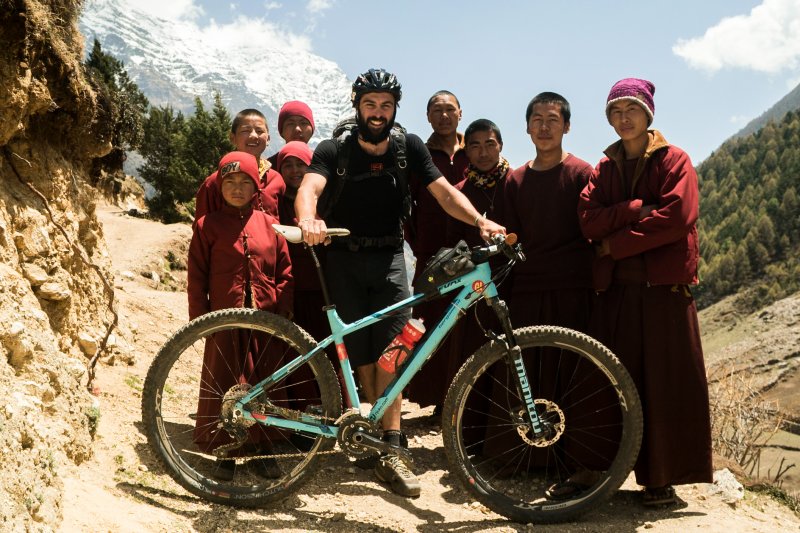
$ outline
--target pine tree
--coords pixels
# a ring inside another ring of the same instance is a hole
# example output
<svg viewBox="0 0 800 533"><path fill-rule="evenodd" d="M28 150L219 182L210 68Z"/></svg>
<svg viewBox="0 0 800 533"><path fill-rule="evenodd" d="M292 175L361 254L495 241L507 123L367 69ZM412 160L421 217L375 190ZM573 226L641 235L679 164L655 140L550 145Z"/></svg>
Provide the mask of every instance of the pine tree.
<svg viewBox="0 0 800 533"><path fill-rule="evenodd" d="M185 121L181 112L175 113L171 107L152 108L144 126L143 142L141 144L140 151L146 162L138 169L142 178L149 182L155 189L155 195L146 201L151 215L166 222L175 222L185 219L179 209L179 202L184 202L191 198L193 183L186 183L180 154L183 150L183 144Z"/></svg>
<svg viewBox="0 0 800 533"><path fill-rule="evenodd" d="M95 38L92 50L84 65L89 78L97 90L99 97L99 104L107 123L106 140L111 143L112 149L107 155L97 160L93 177L98 178L101 170L110 173L121 173L127 152L138 148L143 139L144 132L143 128L149 102L137 85L130 78L122 62L111 55L103 52L100 43Z"/></svg>

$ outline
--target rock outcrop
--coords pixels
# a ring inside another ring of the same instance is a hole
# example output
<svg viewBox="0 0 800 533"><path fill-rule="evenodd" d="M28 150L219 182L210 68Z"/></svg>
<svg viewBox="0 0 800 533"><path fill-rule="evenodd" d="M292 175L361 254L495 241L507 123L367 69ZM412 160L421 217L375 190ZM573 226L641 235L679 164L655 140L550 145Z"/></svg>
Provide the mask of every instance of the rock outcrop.
<svg viewBox="0 0 800 533"><path fill-rule="evenodd" d="M67 462L82 463L91 453L91 439L100 414L92 396L86 391L88 359L80 333L91 330L101 338L112 318L101 276L111 276L101 228L94 213L97 193L86 181L92 160L110 151L109 135L102 114L103 106L88 83L82 67L83 41L75 23L82 3L78 0L0 0L0 217L0 442L0 531L57 529L61 519L62 483L58 474Z"/></svg>

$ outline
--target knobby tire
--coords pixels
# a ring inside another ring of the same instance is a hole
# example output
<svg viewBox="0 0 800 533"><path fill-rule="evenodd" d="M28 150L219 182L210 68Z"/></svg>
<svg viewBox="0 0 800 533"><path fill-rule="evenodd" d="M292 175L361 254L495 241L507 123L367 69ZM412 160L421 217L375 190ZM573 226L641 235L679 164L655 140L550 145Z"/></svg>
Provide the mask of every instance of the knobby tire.
<svg viewBox="0 0 800 533"><path fill-rule="evenodd" d="M233 479L227 480L219 475L221 464L212 449L231 441L226 432L219 427L219 409L210 415L198 408L198 401L220 403L224 395L242 379L251 386L291 360L310 351L317 344L312 337L287 319L267 312L251 309L228 309L209 313L192 321L173 335L154 358L145 380L142 397L142 415L147 438L173 479L190 492L213 502L245 507L252 507L279 500L299 489L317 469L318 453L332 449L336 441L275 428L265 428L259 424L247 429L247 441L238 449L228 452L227 458L236 462ZM341 391L337 377L325 353L320 353L299 369L270 388L263 397L278 406L335 420L341 415ZM207 348L215 352L223 367L206 364L203 353ZM264 464L258 461L269 461L270 475L263 475ZM247 373L247 360L259 370ZM239 367L229 361L233 358L244 361Z"/></svg>
<svg viewBox="0 0 800 533"><path fill-rule="evenodd" d="M522 523L552 523L572 520L605 502L616 492L633 468L642 438L642 411L635 384L621 363L605 346L588 336L570 329L548 326L520 328L514 332L521 350L537 411L544 419L563 423L563 432L557 437L534 446L522 401L512 380L514 369L509 365L505 342L489 341L466 361L451 384L443 409L443 437L445 450L452 470L476 499L498 514ZM545 491L554 484L566 482L571 476L582 484L579 491L558 501L546 498Z"/></svg>

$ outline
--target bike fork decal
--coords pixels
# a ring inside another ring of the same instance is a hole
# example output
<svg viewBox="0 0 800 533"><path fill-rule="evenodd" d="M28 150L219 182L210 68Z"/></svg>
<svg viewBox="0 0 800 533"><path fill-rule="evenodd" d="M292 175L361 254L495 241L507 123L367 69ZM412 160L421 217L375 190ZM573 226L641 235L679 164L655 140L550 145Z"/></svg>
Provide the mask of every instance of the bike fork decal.
<svg viewBox="0 0 800 533"><path fill-rule="evenodd" d="M535 434L538 435L542 432L541 422L536 411L534 401L531 394L530 387L526 374L522 357L518 355L518 356L514 358L514 364L516 368L521 388L521 392L531 418L531 422Z"/></svg>

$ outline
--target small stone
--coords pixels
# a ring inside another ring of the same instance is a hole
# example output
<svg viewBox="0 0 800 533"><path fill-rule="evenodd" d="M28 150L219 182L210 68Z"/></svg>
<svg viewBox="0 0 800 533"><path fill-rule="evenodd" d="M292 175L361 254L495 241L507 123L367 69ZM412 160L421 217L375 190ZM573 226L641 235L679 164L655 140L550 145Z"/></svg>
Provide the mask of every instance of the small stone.
<svg viewBox="0 0 800 533"><path fill-rule="evenodd" d="M78 338L78 342L81 349L85 354L89 356L93 356L97 352L98 344L95 338L89 333L84 331L79 333Z"/></svg>
<svg viewBox="0 0 800 533"><path fill-rule="evenodd" d="M159 275L155 271L151 271L150 274L150 279L156 283L157 284L159 284L161 280Z"/></svg>
<svg viewBox="0 0 800 533"><path fill-rule="evenodd" d="M71 291L66 287L60 283L56 282L48 282L41 285L38 295L45 300L56 301L63 301L69 299L71 296Z"/></svg>
<svg viewBox="0 0 800 533"><path fill-rule="evenodd" d="M24 331L25 327L21 322L13 322L9 328L8 333L10 336L17 337Z"/></svg>
<svg viewBox="0 0 800 533"><path fill-rule="evenodd" d="M49 277L46 271L37 265L35 264L27 264L23 266L23 272L25 277L30 283L32 287L38 287L48 281Z"/></svg>
<svg viewBox="0 0 800 533"><path fill-rule="evenodd" d="M143 472L147 472L149 471L148 467L144 464L140 464L138 467L139 471Z"/></svg>
<svg viewBox="0 0 800 533"><path fill-rule="evenodd" d="M420 444L422 443L422 439L421 437L417 435L416 437L415 435L413 439L416 444Z"/></svg>
<svg viewBox="0 0 800 533"><path fill-rule="evenodd" d="M356 469L354 467L350 467L348 468L347 469L347 473L352 474L356 474Z"/></svg>
<svg viewBox="0 0 800 533"><path fill-rule="evenodd" d="M125 279L128 280L132 280L135 278L135 274L131 271L125 270L127 271L124 271L120 272L120 276Z"/></svg>
<svg viewBox="0 0 800 533"><path fill-rule="evenodd" d="M651 522L645 522L643 526L645 530L646 529L651 529L655 527L653 523Z"/></svg>

